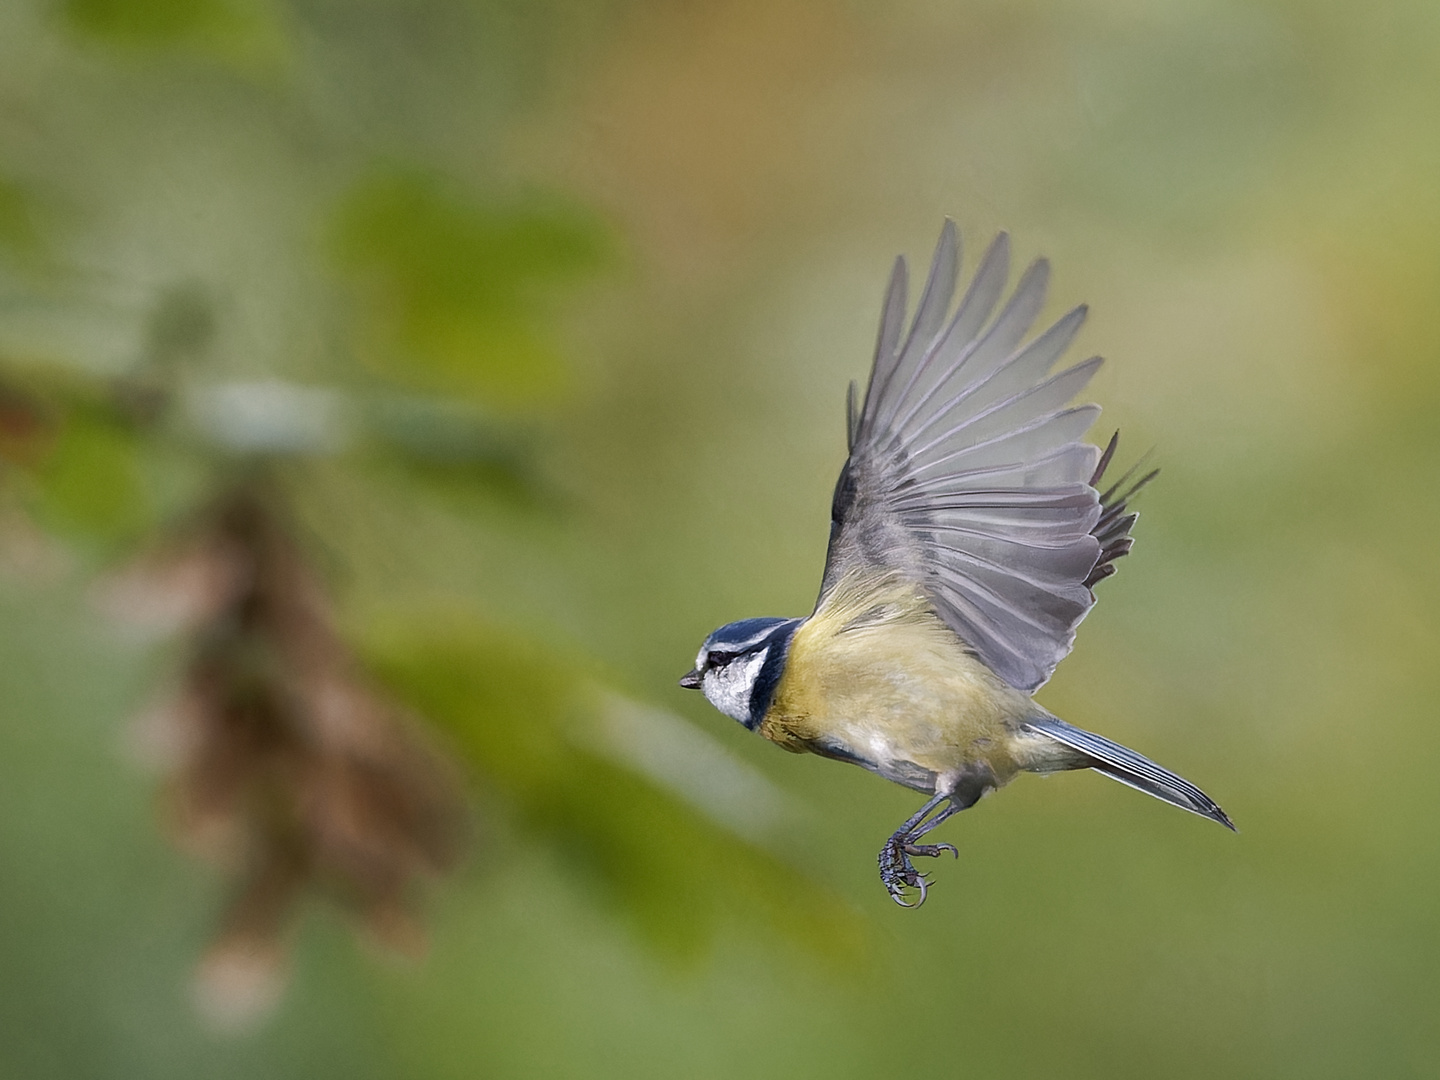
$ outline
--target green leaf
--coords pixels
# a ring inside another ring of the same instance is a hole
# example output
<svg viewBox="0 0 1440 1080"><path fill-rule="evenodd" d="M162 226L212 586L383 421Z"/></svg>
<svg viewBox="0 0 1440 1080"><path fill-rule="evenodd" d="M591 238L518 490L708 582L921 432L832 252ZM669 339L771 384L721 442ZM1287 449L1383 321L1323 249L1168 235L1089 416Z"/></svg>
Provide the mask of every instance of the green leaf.
<svg viewBox="0 0 1440 1080"><path fill-rule="evenodd" d="M442 620L418 632L393 632L370 650L372 664L394 692L447 732L487 793L508 805L524 833L559 850L566 864L596 884L656 945L677 956L693 956L707 943L721 921L766 922L820 954L851 958L862 942L855 917L842 903L769 851L737 836L658 784L587 746L600 696L586 664L561 657L519 637L492 629Z"/></svg>
<svg viewBox="0 0 1440 1080"><path fill-rule="evenodd" d="M66 419L50 452L34 473L37 484L36 516L42 525L63 535L110 544L139 535L152 520L151 508L140 479L136 441L133 434L113 423L83 414Z"/></svg>
<svg viewBox="0 0 1440 1080"><path fill-rule="evenodd" d="M284 58L288 51L287 36L272 3L262 0L63 0L62 13L69 26L81 35L123 47L154 49L185 49L243 68L263 69Z"/></svg>
<svg viewBox="0 0 1440 1080"><path fill-rule="evenodd" d="M464 393L497 405L526 405L552 397L565 386L565 370L545 326L557 289L597 267L605 251L602 231L593 216L556 197L534 195L503 205L487 205L468 199L428 174L401 173L381 176L360 185L339 210L334 230L334 254L343 271L354 281L364 301L357 306L356 349L372 367L402 385L421 390Z"/></svg>
<svg viewBox="0 0 1440 1080"><path fill-rule="evenodd" d="M22 186L8 179L0 178L0 250L9 256L25 259L32 258L38 254L42 247L40 231L36 219L32 198Z"/></svg>
<svg viewBox="0 0 1440 1080"><path fill-rule="evenodd" d="M74 26L95 35L156 42L166 42L224 28L236 18L235 10L223 0L67 0L63 11Z"/></svg>

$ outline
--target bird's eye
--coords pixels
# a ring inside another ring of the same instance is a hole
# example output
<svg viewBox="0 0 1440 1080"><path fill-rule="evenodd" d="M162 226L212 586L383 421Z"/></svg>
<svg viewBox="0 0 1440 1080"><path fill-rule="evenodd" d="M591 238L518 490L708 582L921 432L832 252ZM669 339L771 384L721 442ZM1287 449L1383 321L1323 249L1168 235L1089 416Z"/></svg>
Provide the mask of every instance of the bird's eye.
<svg viewBox="0 0 1440 1080"><path fill-rule="evenodd" d="M733 660L736 654L722 651L711 651L706 658L706 670L715 669L725 666Z"/></svg>

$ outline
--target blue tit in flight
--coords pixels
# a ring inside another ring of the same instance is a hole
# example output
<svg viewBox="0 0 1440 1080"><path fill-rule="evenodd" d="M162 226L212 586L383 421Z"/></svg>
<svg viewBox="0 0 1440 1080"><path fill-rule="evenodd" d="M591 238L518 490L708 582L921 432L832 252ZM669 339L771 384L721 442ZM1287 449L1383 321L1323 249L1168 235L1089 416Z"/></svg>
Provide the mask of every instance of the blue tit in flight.
<svg viewBox="0 0 1440 1080"><path fill-rule="evenodd" d="M928 883L911 858L957 852L950 844L919 843L933 828L1023 772L1046 773L1087 768L1233 829L1223 810L1197 787L1132 750L1053 716L1032 697L1072 648L1077 626L1096 601L1092 590L1132 548L1130 498L1156 475L1127 476L1100 490L1119 435L1103 450L1081 440L1101 412L1096 404L1071 405L1102 363L1099 356L1051 373L1085 319L1086 307L1076 307L1041 334L1025 340L1045 300L1049 263L1033 262L1003 305L1011 258L1003 232L988 248L952 313L961 260L957 229L947 220L908 330L906 262L897 259L885 299L873 367L862 404L852 382L847 405L849 455L834 491L827 561L816 609L806 618L750 618L724 626L707 637L681 686L701 690L717 709L783 748L852 763L929 797L890 838L879 855L880 880L901 906L923 903Z"/></svg>

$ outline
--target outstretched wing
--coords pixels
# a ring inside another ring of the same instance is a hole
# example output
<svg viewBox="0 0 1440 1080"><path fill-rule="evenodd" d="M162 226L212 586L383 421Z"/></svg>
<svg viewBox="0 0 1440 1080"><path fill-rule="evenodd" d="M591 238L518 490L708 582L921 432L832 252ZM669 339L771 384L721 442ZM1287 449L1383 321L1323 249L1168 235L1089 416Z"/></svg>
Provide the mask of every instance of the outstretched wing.
<svg viewBox="0 0 1440 1080"><path fill-rule="evenodd" d="M1095 602L1091 586L1114 570L1113 561L1128 552L1134 515L1126 513L1126 499L1154 473L1102 495L1095 487L1113 452L1079 441L1101 412L1096 404L1070 406L1102 362L1098 356L1051 374L1085 318L1086 307L1077 307L1039 335L1024 341L1043 304L1049 264L1039 259L1026 270L1009 299L1001 304L1009 273L1009 242L1003 233L991 244L954 312L950 312L959 272L959 243L954 223L946 221L914 319L905 333L907 274L904 258L897 260L884 306L874 364L862 407L852 384L848 412L849 457L835 490L829 551L818 611L841 580L854 571L900 573L923 586L941 617L993 672L1018 689L1033 690L1043 684L1072 646L1076 627Z"/></svg>

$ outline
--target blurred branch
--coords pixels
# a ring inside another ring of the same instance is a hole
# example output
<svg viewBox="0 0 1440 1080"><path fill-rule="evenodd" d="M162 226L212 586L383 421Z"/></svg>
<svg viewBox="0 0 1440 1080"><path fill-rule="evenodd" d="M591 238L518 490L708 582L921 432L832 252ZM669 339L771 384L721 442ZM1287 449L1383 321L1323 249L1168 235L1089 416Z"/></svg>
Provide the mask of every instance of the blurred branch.
<svg viewBox="0 0 1440 1080"><path fill-rule="evenodd" d="M320 584L295 543L272 489L258 478L233 488L110 586L108 604L119 614L153 620L157 612L185 629L188 653L174 691L147 716L141 739L169 763L168 816L185 846L227 867L236 881L234 899L202 969L205 1002L222 1020L240 1022L272 996L256 992L266 965L276 982L292 912L302 891L319 889L356 914L371 933L391 947L413 952L422 938L411 905L411 882L454 865L464 814L452 770L397 707L367 683L355 658L337 636Z"/></svg>

